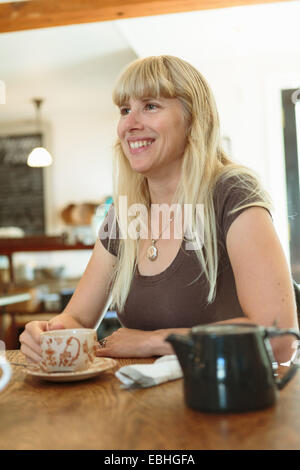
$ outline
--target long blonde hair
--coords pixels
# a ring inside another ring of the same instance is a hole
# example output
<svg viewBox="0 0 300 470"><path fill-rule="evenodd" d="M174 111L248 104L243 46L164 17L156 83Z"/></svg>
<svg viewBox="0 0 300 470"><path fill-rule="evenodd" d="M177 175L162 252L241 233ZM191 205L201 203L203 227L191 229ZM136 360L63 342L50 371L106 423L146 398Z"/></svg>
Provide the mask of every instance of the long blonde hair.
<svg viewBox="0 0 300 470"><path fill-rule="evenodd" d="M205 79L192 65L177 57L162 55L136 60L127 67L118 80L113 93L113 101L119 107L128 102L130 98L178 98L182 103L188 126L186 147L183 155L181 176L173 201L181 205L188 203L193 207L192 233L194 233L197 204L204 204L204 240L196 238L197 248L196 252L199 260L199 273L204 272L209 284L209 292L207 300L210 304L215 298L218 267L218 246L214 204L213 200L214 190L217 180L238 176L238 180L251 196L251 203L243 200L243 205L236 209L254 205L271 208L270 198L263 189L256 174L251 170L232 161L223 150L221 144L219 119L214 97ZM114 187L113 194L116 218L119 223L119 196L127 196L128 206L139 203L150 209L151 203L147 180L144 176L132 170L118 139L115 145L113 169L114 177ZM122 311L128 295L137 264L138 241L128 237L120 240L117 261L112 281L112 302L118 310ZM202 247L202 242L204 242L205 256ZM131 218L127 215L129 224ZM257 202L253 202L253 195Z"/></svg>

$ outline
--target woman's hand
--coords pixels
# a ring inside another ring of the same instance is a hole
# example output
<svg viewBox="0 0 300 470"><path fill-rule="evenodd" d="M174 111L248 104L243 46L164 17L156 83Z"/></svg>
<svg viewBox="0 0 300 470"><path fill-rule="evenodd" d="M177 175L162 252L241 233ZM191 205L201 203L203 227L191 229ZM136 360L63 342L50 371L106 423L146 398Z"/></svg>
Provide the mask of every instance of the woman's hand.
<svg viewBox="0 0 300 470"><path fill-rule="evenodd" d="M61 322L57 321L52 322L44 321L32 321L27 323L25 329L19 338L21 345L21 351L26 357L28 362L40 362L42 358L41 357L40 336L42 332L47 331L66 328Z"/></svg>
<svg viewBox="0 0 300 470"><path fill-rule="evenodd" d="M164 351L161 353L159 347L163 340L157 332L153 331L147 331L124 328L120 328L100 342L99 346L97 347L96 356L111 357L121 357L125 358L134 357L150 357L155 355L168 354L173 354L172 350L169 344L165 342ZM100 345L102 341L103 346Z"/></svg>

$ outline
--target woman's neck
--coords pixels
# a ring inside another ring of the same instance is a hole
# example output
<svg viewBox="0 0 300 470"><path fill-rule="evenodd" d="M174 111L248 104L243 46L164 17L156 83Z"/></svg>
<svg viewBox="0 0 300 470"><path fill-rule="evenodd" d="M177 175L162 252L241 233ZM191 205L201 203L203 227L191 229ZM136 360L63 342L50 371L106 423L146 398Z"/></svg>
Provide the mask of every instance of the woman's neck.
<svg viewBox="0 0 300 470"><path fill-rule="evenodd" d="M170 175L165 178L156 179L147 178L149 191L151 200L151 204L166 204L170 205L175 202L173 199L180 179L180 175L177 175L170 179Z"/></svg>

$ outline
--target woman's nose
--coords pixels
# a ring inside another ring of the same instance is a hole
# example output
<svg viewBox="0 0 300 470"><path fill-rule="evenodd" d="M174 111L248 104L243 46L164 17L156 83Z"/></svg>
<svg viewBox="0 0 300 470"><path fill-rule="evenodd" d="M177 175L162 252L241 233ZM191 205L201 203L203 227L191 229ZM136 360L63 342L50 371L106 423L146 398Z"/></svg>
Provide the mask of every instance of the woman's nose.
<svg viewBox="0 0 300 470"><path fill-rule="evenodd" d="M131 110L126 119L126 129L130 131L131 130L138 129L142 129L143 127L143 125L139 111Z"/></svg>

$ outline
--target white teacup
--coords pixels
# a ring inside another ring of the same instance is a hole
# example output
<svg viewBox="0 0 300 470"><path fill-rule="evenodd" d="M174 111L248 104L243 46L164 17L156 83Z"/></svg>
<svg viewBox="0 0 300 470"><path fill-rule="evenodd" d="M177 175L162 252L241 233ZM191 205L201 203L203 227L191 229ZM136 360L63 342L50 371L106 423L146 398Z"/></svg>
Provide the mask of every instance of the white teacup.
<svg viewBox="0 0 300 470"><path fill-rule="evenodd" d="M96 331L92 329L80 328L78 329L68 329L54 330L41 333L41 338L42 360L40 364L41 369L46 372L69 372L82 371L88 369L95 357L95 349L97 338Z"/></svg>
<svg viewBox="0 0 300 470"><path fill-rule="evenodd" d="M9 363L5 358L5 357L0 355L0 367L2 371L2 374L0 378L0 391L4 389L10 380L12 374L11 367Z"/></svg>

